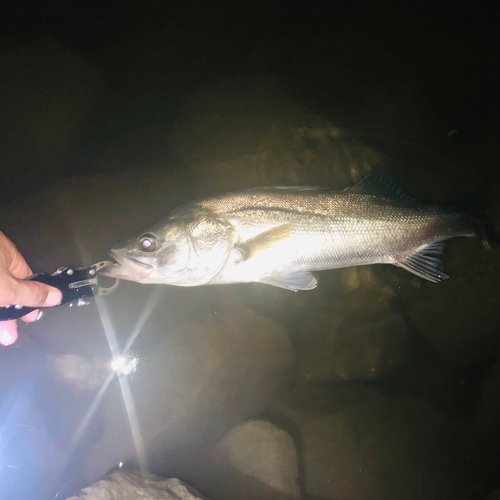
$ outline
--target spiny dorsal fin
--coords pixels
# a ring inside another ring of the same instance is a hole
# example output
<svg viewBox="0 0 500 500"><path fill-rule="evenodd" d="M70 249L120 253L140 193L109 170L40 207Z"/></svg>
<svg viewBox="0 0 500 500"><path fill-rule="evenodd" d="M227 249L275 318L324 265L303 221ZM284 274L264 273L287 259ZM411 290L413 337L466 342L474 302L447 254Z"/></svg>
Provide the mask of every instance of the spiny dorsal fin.
<svg viewBox="0 0 500 500"><path fill-rule="evenodd" d="M398 261L397 265L420 277L436 283L448 278L448 277L443 270L443 262L437 257L432 256L435 255L439 255L443 252L444 242L436 242L427 246L413 254Z"/></svg>
<svg viewBox="0 0 500 500"><path fill-rule="evenodd" d="M380 196L388 198L395 198L407 201L416 201L404 193L402 188L386 167L381 165L376 167L360 181L353 186L345 189L344 191L360 194L368 194Z"/></svg>

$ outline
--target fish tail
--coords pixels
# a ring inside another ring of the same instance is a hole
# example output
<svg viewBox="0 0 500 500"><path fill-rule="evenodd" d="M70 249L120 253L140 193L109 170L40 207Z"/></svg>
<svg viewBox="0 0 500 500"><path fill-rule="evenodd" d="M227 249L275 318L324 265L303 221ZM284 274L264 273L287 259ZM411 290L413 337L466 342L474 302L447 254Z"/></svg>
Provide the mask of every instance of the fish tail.
<svg viewBox="0 0 500 500"><path fill-rule="evenodd" d="M454 205L454 210L460 214L460 224L463 230L468 231L468 235L477 237L477 238L495 248L500 248L500 235L499 228L493 222L493 220L484 202L475 198L463 201Z"/></svg>

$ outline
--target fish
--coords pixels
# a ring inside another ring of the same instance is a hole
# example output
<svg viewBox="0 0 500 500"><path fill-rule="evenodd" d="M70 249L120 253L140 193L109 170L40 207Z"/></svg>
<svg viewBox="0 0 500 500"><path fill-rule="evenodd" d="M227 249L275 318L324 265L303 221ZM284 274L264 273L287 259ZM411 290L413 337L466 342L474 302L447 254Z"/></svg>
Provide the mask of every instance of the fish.
<svg viewBox="0 0 500 500"><path fill-rule="evenodd" d="M294 291L315 289L318 281L313 272L364 265L389 264L397 266L435 284L447 278L440 255L446 240L457 237L473 237L481 235L481 225L476 215L457 204L430 204L408 197L387 168L381 167L373 170L358 183L343 190L335 191L315 186L279 186L255 188L205 198L189 202L175 209L167 216L139 235L135 235L114 246L109 253L117 263L101 272L105 276L147 284L162 284L187 287L194 286L256 282Z"/></svg>

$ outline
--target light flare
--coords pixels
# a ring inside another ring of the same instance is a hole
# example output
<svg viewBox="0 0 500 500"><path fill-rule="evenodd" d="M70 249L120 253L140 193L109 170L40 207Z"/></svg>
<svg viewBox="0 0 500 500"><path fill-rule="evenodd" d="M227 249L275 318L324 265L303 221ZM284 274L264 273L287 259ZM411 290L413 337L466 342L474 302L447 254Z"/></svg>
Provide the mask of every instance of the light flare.
<svg viewBox="0 0 500 500"><path fill-rule="evenodd" d="M129 353L115 357L110 364L111 369L119 375L124 375L126 376L136 371L138 363L138 358Z"/></svg>

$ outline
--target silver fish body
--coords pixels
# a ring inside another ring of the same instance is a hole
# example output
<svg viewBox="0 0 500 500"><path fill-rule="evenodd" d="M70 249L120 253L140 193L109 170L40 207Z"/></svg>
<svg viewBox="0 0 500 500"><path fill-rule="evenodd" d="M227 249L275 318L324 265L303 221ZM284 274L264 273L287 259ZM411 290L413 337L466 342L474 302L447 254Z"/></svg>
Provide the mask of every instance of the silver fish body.
<svg viewBox="0 0 500 500"><path fill-rule="evenodd" d="M370 174L355 186L343 191L329 191L313 187L267 187L226 194L188 203L178 208L138 238L134 237L113 248L112 255L119 263L107 271L108 276L145 283L159 283L183 286L253 282L259 282L294 290L314 289L318 281L310 272L354 266L383 263L400 266L423 278L436 282L446 278L439 257L445 240L458 236L475 236L475 221L468 214L453 207L426 204L409 199L386 171L378 171Z"/></svg>

